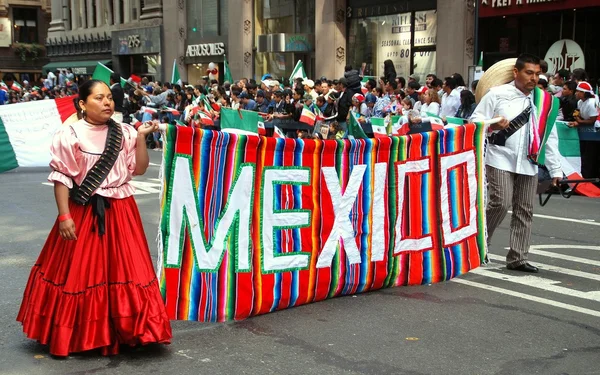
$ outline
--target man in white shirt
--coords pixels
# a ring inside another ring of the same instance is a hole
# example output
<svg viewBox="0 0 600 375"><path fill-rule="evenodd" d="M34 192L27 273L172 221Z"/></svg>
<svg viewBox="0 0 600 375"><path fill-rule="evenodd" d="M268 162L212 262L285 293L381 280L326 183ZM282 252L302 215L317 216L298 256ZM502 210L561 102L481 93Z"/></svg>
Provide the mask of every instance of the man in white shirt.
<svg viewBox="0 0 600 375"><path fill-rule="evenodd" d="M585 81L580 81L576 88L576 96L578 100L577 109L579 113L575 118L575 121L569 123L570 127L583 126L594 126L598 118L599 110L596 104L596 99L591 85ZM580 140L581 162L581 170L583 178L593 178L600 177L600 155L599 142L587 140Z"/></svg>
<svg viewBox="0 0 600 375"><path fill-rule="evenodd" d="M460 99L460 92L457 88L457 83L455 79L451 77L446 77L443 84L442 89L444 93L441 100L441 104L440 117L445 121L445 117L454 117L456 114L461 104Z"/></svg>
<svg viewBox="0 0 600 375"><path fill-rule="evenodd" d="M539 58L528 54L523 54L518 58L513 71L515 80L508 84L494 87L484 96L471 117L471 121L483 121L502 116L502 121L490 126L486 159L486 168L489 196L486 212L488 239L488 247L496 228L500 225L510 207L513 211L510 226L510 248L506 260L508 269L537 274L538 268L528 263L527 259L530 241L534 202L538 181L538 166L529 159L535 159L542 146L531 135L538 133L543 124L539 124L539 115L534 104L534 93L541 71ZM553 185L557 184L562 175L558 149L558 139L554 126L546 144L545 164L553 180ZM542 95L556 105L557 99L539 90L536 95ZM548 123L548 127L554 124Z"/></svg>

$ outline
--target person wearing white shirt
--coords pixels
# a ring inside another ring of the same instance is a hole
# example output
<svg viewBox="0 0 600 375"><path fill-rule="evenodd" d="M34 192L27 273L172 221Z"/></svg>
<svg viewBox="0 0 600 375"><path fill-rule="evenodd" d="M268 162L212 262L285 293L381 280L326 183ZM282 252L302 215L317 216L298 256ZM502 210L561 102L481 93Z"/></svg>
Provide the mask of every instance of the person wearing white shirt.
<svg viewBox="0 0 600 375"><path fill-rule="evenodd" d="M424 102L422 106L420 111L422 117L426 117L430 114L437 116L439 116L441 107L440 104L440 100L437 91L433 89L428 89L423 95Z"/></svg>
<svg viewBox="0 0 600 375"><path fill-rule="evenodd" d="M593 126L598 118L599 110L596 104L596 99L591 86L588 82L582 81L577 84L576 95L578 102L577 109L580 113L575 117L575 121L569 123L570 127L581 126ZM585 140L580 140L581 164L581 170L583 178L593 178L600 177L600 142Z"/></svg>
<svg viewBox="0 0 600 375"><path fill-rule="evenodd" d="M451 77L447 77L444 81L442 88L444 92L441 100L441 104L440 117L443 119L454 116L458 110L461 104L460 99L460 92L457 88L456 80Z"/></svg>
<svg viewBox="0 0 600 375"><path fill-rule="evenodd" d="M530 140L531 135L538 131L538 110L534 104L533 96L541 71L539 58L528 54L523 54L518 58L513 70L514 82L492 88L482 99L471 117L471 121L483 121L502 116L502 121L489 126L488 135L495 134L489 141L485 161L489 195L486 213L488 240L489 245L495 230L503 220L511 206L513 211L510 226L510 249L506 257L507 269L537 274L538 268L528 263L528 254L530 241L534 202L538 181L538 166L532 162L541 146ZM546 143L545 164L553 180L553 184L557 185L562 175L558 149L558 136L554 127ZM518 117L524 118L523 127L509 127L511 121ZM559 100L540 90L538 95L548 95L547 100ZM526 111L531 108L531 115Z"/></svg>

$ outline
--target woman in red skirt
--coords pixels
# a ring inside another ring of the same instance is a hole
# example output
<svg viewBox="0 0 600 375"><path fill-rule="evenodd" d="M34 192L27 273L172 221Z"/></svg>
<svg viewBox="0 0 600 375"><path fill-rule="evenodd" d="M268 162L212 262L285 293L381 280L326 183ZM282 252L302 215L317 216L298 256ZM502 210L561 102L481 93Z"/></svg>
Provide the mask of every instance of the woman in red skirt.
<svg viewBox="0 0 600 375"><path fill-rule="evenodd" d="M142 125L138 131L127 125L118 124L111 120L115 108L110 89L104 82L93 80L82 84L76 104L81 120L58 131L51 147L52 159L49 180L53 182L58 211L58 217L37 261L30 274L17 320L21 322L26 336L50 347L50 354L58 357L99 348L104 356L118 354L119 345L137 346L152 343L170 343L171 331L137 206L133 197L134 187L129 184L133 176L144 174L149 164L145 140L147 135L157 130L158 124L150 123ZM81 194L74 194L86 186L85 176L101 169L100 157L110 161L111 166L93 177L97 187L82 206ZM108 144L109 134L114 134L114 152L110 155Z"/></svg>

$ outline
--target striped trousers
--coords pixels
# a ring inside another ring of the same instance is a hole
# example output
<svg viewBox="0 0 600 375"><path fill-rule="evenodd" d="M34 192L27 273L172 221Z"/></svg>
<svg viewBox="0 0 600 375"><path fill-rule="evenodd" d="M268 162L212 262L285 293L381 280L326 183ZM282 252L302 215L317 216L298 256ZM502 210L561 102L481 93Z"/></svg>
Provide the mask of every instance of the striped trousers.
<svg viewBox="0 0 600 375"><path fill-rule="evenodd" d="M492 237L495 230L502 222L511 206L513 211L510 223L510 248L506 257L507 264L516 267L526 263L529 249L533 216L533 208L538 182L538 177L518 174L498 169L490 166L486 166L489 197L486 210L486 215L488 238L488 249L490 246Z"/></svg>

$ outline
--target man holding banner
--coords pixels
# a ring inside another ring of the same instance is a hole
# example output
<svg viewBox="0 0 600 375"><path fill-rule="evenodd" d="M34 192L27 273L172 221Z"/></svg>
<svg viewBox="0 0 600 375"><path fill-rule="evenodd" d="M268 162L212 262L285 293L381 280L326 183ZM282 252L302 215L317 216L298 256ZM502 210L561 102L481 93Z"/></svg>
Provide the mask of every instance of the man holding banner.
<svg viewBox="0 0 600 375"><path fill-rule="evenodd" d="M511 206L513 211L510 226L510 248L506 257L507 269L537 274L538 268L528 263L528 255L530 240L534 201L538 180L538 163L547 167L555 186L562 176L561 166L559 158L557 133L554 126L559 106L558 99L536 87L541 71L539 58L528 54L524 54L515 59L503 60L486 71L478 86L478 97L485 93L470 120L475 121L483 121L498 117L503 119L490 126L488 134L488 146L486 158L486 168L489 196L486 212L488 237L488 248L495 230L503 220Z"/></svg>

